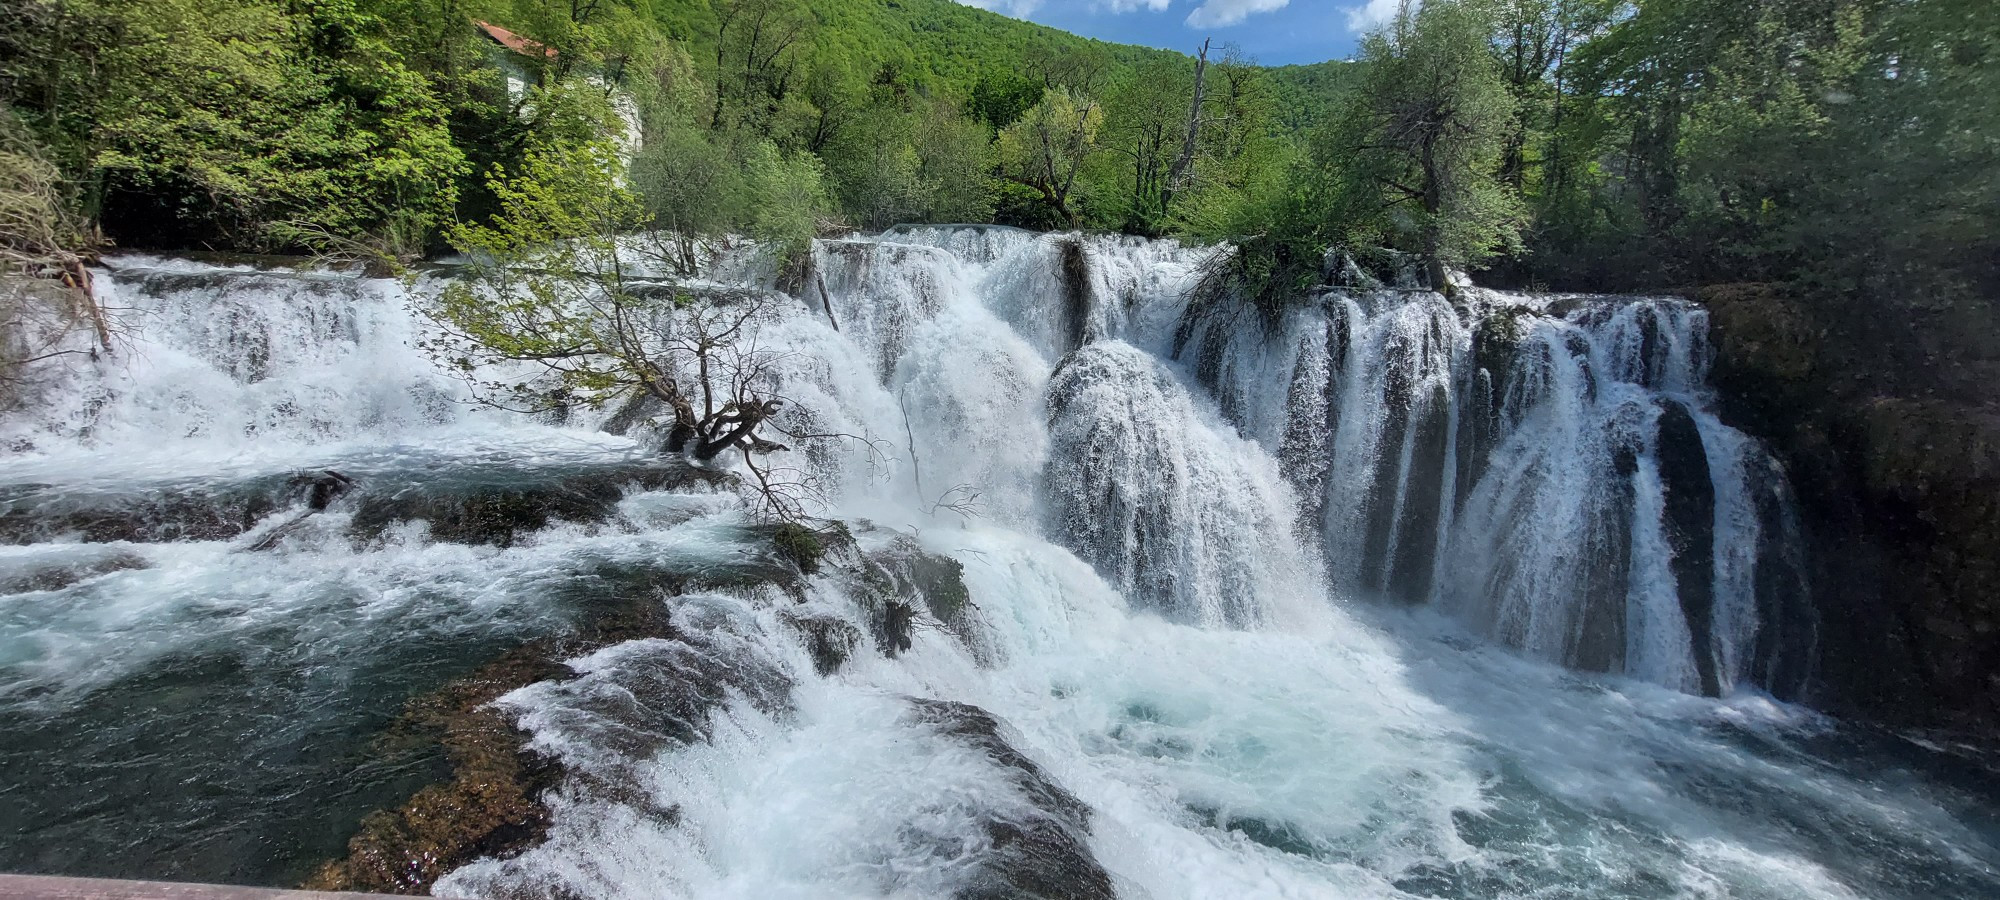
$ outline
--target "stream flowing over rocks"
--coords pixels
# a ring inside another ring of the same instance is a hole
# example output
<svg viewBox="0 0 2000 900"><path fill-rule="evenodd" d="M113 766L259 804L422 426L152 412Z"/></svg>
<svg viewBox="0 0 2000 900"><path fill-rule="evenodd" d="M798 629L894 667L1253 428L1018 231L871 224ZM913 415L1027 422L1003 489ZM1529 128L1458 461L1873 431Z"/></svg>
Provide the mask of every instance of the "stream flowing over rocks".
<svg viewBox="0 0 2000 900"><path fill-rule="evenodd" d="M730 469L663 458L647 404L532 417L479 406L414 347L425 333L411 298L454 276L445 266L405 284L327 272L118 257L97 280L108 306L128 310L131 343L53 380L0 433L0 854L3 871L414 891L464 897L917 898L1589 897L1922 898L2000 896L2000 760L1980 749L1837 721L1810 710L1826 666L1805 529L1784 470L1759 441L1717 418L1706 310L1677 299L1322 287L1278 316L1189 300L1210 250L1119 237L1036 234L992 227L913 227L814 245L812 285L755 326L793 430L858 436L779 452L773 465L822 489L820 514L846 524L810 539L758 522ZM719 263L715 294L775 291L748 256Z"/></svg>

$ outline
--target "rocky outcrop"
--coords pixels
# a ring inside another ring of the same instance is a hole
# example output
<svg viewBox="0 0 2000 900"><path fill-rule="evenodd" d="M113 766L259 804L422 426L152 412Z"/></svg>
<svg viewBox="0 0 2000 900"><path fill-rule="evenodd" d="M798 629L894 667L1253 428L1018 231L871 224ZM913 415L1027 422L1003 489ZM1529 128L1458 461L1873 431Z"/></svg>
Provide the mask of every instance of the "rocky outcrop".
<svg viewBox="0 0 2000 900"><path fill-rule="evenodd" d="M349 534L357 540L373 540L397 522L424 521L432 539L456 543L509 545L519 536L557 522L596 523L610 520L629 489L662 490L715 488L734 478L727 473L674 460L637 461L525 471L502 462L447 465L423 471L275 474L224 483L160 483L116 490L80 489L41 484L20 484L0 488L0 544L30 544L71 538L93 543L228 540L265 527L273 514L286 514L289 520L328 510L351 512ZM273 531L247 549L266 549L282 536Z"/></svg>
<svg viewBox="0 0 2000 900"><path fill-rule="evenodd" d="M959 562L924 550L911 538L894 535L863 551L844 523L813 529L781 525L751 529L770 549L741 567L697 573L650 567L606 567L594 577L603 584L602 611L568 634L531 641L435 691L416 696L383 737L386 747L435 747L448 764L444 777L394 806L363 818L343 858L325 863L305 884L305 888L421 895L446 873L479 859L500 860L499 879L536 877L509 870L550 835L550 791L603 798L673 820L679 811L650 807L637 769L664 749L709 740L712 711L739 697L769 715L787 715L796 677L716 610L714 593L767 590L769 599L802 599L810 572L841 581L857 601L868 632L832 611L802 603L779 616L823 676L839 669L872 638L877 651L891 656L910 647L910 629L919 622L951 633L983 658L973 627L971 602ZM937 701L912 701L918 718L947 736L972 743L1005 769L1046 816L1025 822L996 816L988 829L994 844L963 897L1108 897L1108 880L1083 843L1086 809L999 737L999 723L978 709ZM561 745L593 748L587 760L539 754L502 696L531 685L539 692L540 728L564 734ZM617 656L601 665L572 665L601 651Z"/></svg>
<svg viewBox="0 0 2000 900"><path fill-rule="evenodd" d="M1117 895L1110 876L1088 848L1090 808L1053 779L1006 738L1001 721L980 707L951 701L909 698L912 719L941 736L977 751L1002 772L1023 803L1020 809L993 810L980 816L988 842L957 863L965 873L963 883L952 894L953 900L1111 900Z"/></svg>
<svg viewBox="0 0 2000 900"><path fill-rule="evenodd" d="M559 781L561 770L554 760L528 751L526 734L493 701L519 687L571 674L563 661L621 641L673 636L666 604L653 595L642 595L569 637L530 642L432 693L412 698L384 741L436 741L450 763L450 778L423 788L397 809L376 811L362 820L344 858L327 863L302 886L308 889L422 895L442 874L480 857L512 855L542 840L549 826L549 812L542 795Z"/></svg>
<svg viewBox="0 0 2000 900"><path fill-rule="evenodd" d="M1726 418L1767 440L1786 465L1797 493L1811 555L1812 604L1821 612L1819 661L1809 699L1831 711L1903 724L1957 726L2000 734L2000 416L1987 374L2000 355L1999 335L1954 337L1950 353L1936 347L1939 329L1902 311L1835 298L1805 297L1772 285L1724 285L1703 290L1717 354L1714 376Z"/></svg>

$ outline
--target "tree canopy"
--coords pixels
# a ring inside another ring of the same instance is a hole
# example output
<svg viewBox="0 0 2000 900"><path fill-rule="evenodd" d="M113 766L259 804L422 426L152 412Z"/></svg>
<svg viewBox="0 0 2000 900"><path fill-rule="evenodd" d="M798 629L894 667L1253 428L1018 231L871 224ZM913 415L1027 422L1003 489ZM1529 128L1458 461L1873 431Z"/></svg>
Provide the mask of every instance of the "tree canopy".
<svg viewBox="0 0 2000 900"><path fill-rule="evenodd" d="M50 196L82 256L98 231L127 246L355 251L402 258L437 250L502 210L493 173L520 173L538 147L612 139L637 203L680 244L683 268L698 266L700 242L743 233L793 248L827 227L879 228L902 221L982 221L1238 242L1243 271L1280 286L1311 276L1326 247L1383 248L1423 258L1434 282L1455 266L1507 283L1614 289L1734 280L1794 280L1831 291L1883 293L1890 280L1916 278L1938 297L1988 297L1996 284L1995 216L2000 214L1999 6L1980 0L1437 0L1407 4L1347 62L1264 69L1224 46L1192 55L1096 42L943 0L23 0L0 12L0 106L32 153L57 173ZM526 43L503 48L475 23L506 27Z"/></svg>

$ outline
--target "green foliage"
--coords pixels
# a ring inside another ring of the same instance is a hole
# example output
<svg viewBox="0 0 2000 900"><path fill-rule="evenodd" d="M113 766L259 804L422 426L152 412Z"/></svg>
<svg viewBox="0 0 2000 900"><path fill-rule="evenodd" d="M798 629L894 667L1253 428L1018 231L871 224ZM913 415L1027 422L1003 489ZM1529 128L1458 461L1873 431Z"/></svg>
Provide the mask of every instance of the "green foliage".
<svg viewBox="0 0 2000 900"><path fill-rule="evenodd" d="M1044 83L1012 69L983 75L973 88L969 105L973 114L995 129L1005 128L1019 119L1022 114L1039 102L1045 88Z"/></svg>
<svg viewBox="0 0 2000 900"><path fill-rule="evenodd" d="M831 205L820 160L807 153L784 154L768 140L751 143L743 157L749 213L746 223L749 234L774 248L780 259L788 263L802 259L810 249L810 243Z"/></svg>
<svg viewBox="0 0 2000 900"><path fill-rule="evenodd" d="M421 74L408 67L387 37L387 24L352 0L283 3L246 0L33 0L11 26L8 43L23 52L6 63L7 100L26 114L56 149L67 173L88 187L79 202L115 224L150 217L149 228L248 244L283 243L285 234L319 233L341 238L388 237L391 249L408 252L408 242L392 239L448 217L465 164L446 127L446 112Z"/></svg>
<svg viewBox="0 0 2000 900"><path fill-rule="evenodd" d="M1283 89L1281 80L1230 51L1210 68L1196 155L1189 173L1190 179L1175 195L1169 231L1206 241L1238 240L1265 231L1274 215L1293 197L1301 149L1280 118L1285 107L1278 97Z"/></svg>
<svg viewBox="0 0 2000 900"><path fill-rule="evenodd" d="M47 151L5 106L0 106L0 276L41 275L61 268L89 254L91 240L84 225L72 215L65 197L69 188Z"/></svg>
<svg viewBox="0 0 2000 900"><path fill-rule="evenodd" d="M821 535L810 527L793 522L787 522L774 527L771 537L772 545L780 558L793 564L803 573L809 575L817 573L828 548ZM844 523L839 526L844 529Z"/></svg>
<svg viewBox="0 0 2000 900"><path fill-rule="evenodd" d="M2000 155L1989 137L2000 124L2000 7L1962 0L1770 0L1755 5L1703 0L1643 0L1622 15L1580 19L1565 26L1579 36L1534 89L1549 98L1548 115L1528 122L1526 145L1544 163L1522 190L1536 210L1536 256L1519 266L1524 278L1598 288L1744 280L1793 281L1837 292L1863 291L1886 299L1936 290L1958 293L1992 282Z"/></svg>
<svg viewBox="0 0 2000 900"><path fill-rule="evenodd" d="M1431 0L1414 9L1406 5L1394 21L1361 42L1365 72L1321 145L1323 163L1332 174L1341 222L1351 243L1386 241L1389 245L1420 253L1430 266L1433 286L1446 287L1443 267L1478 265L1502 251L1518 249L1523 216L1518 197L1497 178L1504 142L1514 123L1515 105L1486 46L1495 25L1484 7L1470 0Z"/></svg>
<svg viewBox="0 0 2000 900"><path fill-rule="evenodd" d="M2000 273L2000 5L1984 0L1440 0L1409 5L1350 61L1263 69L1226 52L1209 63L1195 104L1196 62L1180 53L1099 43L944 0L21 0L0 14L0 93L53 173L58 219L79 236L99 225L124 244L330 250L399 258L455 242L505 257L569 231L653 228L684 275L730 234L751 235L796 260L816 232L837 224L875 228L906 221L1000 221L1037 227L1103 228L1239 244L1217 279L1269 306L1315 277L1326 246L1410 251L1442 266L1485 267L1488 279L1603 289L1756 279L1987 309ZM492 21L535 42L526 54L498 47L472 25ZM620 110L637 110L640 128L626 135ZM503 72L528 82L510 93Z"/></svg>
<svg viewBox="0 0 2000 900"><path fill-rule="evenodd" d="M872 107L825 152L846 218L860 227L875 229L903 222L976 222L989 220L993 212L989 182L992 165L991 135L983 123L968 120L946 101L921 99L908 103L884 103Z"/></svg>
<svg viewBox="0 0 2000 900"><path fill-rule="evenodd" d="M521 173L539 147L586 144L623 132L619 108L637 109L641 127L629 137L629 184L675 247L675 265L692 273L707 245L732 233L752 234L795 254L814 231L837 220L872 228L903 221L1005 221L1067 227L1119 227L1146 233L1216 233L1241 221L1244 198L1280 180L1288 143L1268 114L1206 104L1199 161L1174 192L1160 188L1183 135L1192 63L1179 53L1105 44L939 0L30 0L0 19L0 100L18 109L74 190L66 202L127 244L310 250L386 260L444 248L455 225L510 217L491 172ZM1149 126L1158 145L1143 175L1110 158ZM484 20L527 40L525 48L504 48L473 26ZM1064 125L1046 97L1054 90L1076 120ZM1121 139L1098 145L1107 119ZM1051 148L1037 166L1028 145ZM1141 108L1159 115L1135 125Z"/></svg>
<svg viewBox="0 0 2000 900"><path fill-rule="evenodd" d="M542 360L556 385L473 381L490 402L527 408L576 401L596 406L630 392L639 383L618 329L606 327L606 309L634 315L641 303L624 289L619 237L643 222L643 206L635 195L619 183L615 149L606 141L577 145L547 145L530 151L516 171L495 170L488 178L500 211L487 222L457 225L450 234L451 244L478 261L482 278L450 282L427 313L448 335L428 349L470 380L497 364L512 360Z"/></svg>
<svg viewBox="0 0 2000 900"><path fill-rule="evenodd" d="M1002 177L1037 193L1056 221L1076 228L1083 219L1072 201L1081 173L1096 144L1103 121L1103 108L1093 99L1077 97L1068 87L1047 88L1041 100L998 135L997 156Z"/></svg>
<svg viewBox="0 0 2000 900"><path fill-rule="evenodd" d="M1124 75L1109 92L1101 143L1099 181L1117 186L1106 201L1124 230L1157 235L1166 229L1169 172L1183 149L1193 96L1193 67L1180 60L1150 60Z"/></svg>
<svg viewBox="0 0 2000 900"><path fill-rule="evenodd" d="M64 345L64 338L86 318L99 326L105 321L83 279L82 265L96 249L94 237L72 212L66 197L69 187L45 150L6 107L0 104L0 408L11 408L22 396L37 363L78 352ZM109 350L108 333L99 330L100 349Z"/></svg>

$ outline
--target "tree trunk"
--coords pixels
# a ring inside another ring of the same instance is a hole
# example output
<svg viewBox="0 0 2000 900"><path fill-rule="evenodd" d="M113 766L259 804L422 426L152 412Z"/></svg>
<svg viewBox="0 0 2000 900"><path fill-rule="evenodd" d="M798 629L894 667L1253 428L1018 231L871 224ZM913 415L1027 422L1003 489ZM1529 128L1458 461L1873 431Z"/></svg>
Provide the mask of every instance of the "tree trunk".
<svg viewBox="0 0 2000 900"><path fill-rule="evenodd" d="M1165 189L1161 192L1161 211L1164 215L1170 207L1174 194L1183 189L1186 179L1190 176L1196 153L1205 91L1205 77L1210 41L1205 40L1196 61L1193 95L1183 147L1170 172Z"/></svg>
<svg viewBox="0 0 2000 900"><path fill-rule="evenodd" d="M713 431L727 429L720 434L707 437L696 445L694 455L698 461L709 461L730 448L748 441L755 442L754 431L776 411L776 401L768 401L761 403L750 403L735 414L715 417L704 423L705 430Z"/></svg>
<svg viewBox="0 0 2000 900"><path fill-rule="evenodd" d="M1422 189L1425 218L1422 231L1423 251L1430 287L1448 296L1452 294L1452 286L1449 282L1442 257L1440 216L1443 202L1441 177L1438 171L1435 150L1436 135L1427 135L1422 142L1420 158L1423 171Z"/></svg>

